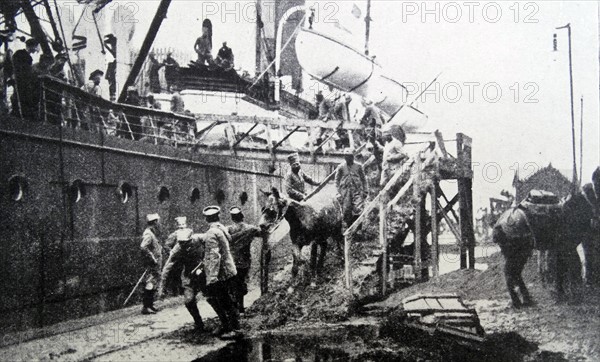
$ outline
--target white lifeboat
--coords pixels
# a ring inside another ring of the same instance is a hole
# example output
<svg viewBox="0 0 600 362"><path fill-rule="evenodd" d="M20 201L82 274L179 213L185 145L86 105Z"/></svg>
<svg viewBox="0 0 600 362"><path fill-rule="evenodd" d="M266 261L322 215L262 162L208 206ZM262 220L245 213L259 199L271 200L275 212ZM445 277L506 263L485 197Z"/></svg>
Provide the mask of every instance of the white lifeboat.
<svg viewBox="0 0 600 362"><path fill-rule="evenodd" d="M398 113L399 119L394 118L395 123L403 124L406 131L412 131L424 126L427 120L425 115L406 105L408 91L401 83L385 75L382 67L372 59L353 47L321 31L306 28L302 28L298 32L295 43L296 54L301 67L311 76L320 81L346 92L353 92L366 99L373 101L376 106L389 116L394 116ZM402 111L397 113L403 107Z"/></svg>

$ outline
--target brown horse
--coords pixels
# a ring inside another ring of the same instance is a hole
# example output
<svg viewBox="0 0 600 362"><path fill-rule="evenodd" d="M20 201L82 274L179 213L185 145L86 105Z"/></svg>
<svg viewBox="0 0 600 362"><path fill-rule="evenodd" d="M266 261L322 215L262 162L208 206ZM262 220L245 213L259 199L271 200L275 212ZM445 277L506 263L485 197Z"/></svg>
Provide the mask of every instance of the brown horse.
<svg viewBox="0 0 600 362"><path fill-rule="evenodd" d="M329 239L334 240L338 246L342 244L343 239L342 228L342 217L341 208L336 198L322 197L317 196L307 201L301 202L281 197L277 188L273 188L268 194L268 201L263 210L259 225L265 231L269 229L283 218L289 223L290 229L289 233L293 247L293 258L292 275L296 277L302 262L301 251L304 246L311 245L311 260L310 269L312 278L319 276L323 267ZM317 247L320 250L317 257Z"/></svg>

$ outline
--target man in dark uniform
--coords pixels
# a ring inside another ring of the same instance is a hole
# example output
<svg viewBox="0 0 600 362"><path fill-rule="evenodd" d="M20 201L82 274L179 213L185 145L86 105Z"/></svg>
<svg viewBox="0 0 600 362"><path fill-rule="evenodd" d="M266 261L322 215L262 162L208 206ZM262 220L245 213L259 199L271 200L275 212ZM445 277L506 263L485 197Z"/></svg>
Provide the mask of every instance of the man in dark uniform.
<svg viewBox="0 0 600 362"><path fill-rule="evenodd" d="M234 66L234 56L232 50L232 49L227 46L227 42L223 42L223 46L220 49L217 55L217 57L215 61L217 65L225 70L229 70L233 68Z"/></svg>
<svg viewBox="0 0 600 362"><path fill-rule="evenodd" d="M36 102L37 98L37 89L35 89L35 78L33 70L33 59L31 55L39 52L39 42L34 39L28 39L25 43L27 48L16 51L12 57L12 70L15 87L15 91L12 99L13 111L15 115L21 115L25 118L34 118L37 110Z"/></svg>
<svg viewBox="0 0 600 362"><path fill-rule="evenodd" d="M164 62L163 63L165 67L165 77L167 85L167 90L171 93L171 87L178 82L179 72L180 66L178 62L172 57L172 52L169 52Z"/></svg>
<svg viewBox="0 0 600 362"><path fill-rule="evenodd" d="M363 210L368 191L366 178L361 164L354 161L354 157L353 150L349 148L344 150L345 158L345 163L338 166L335 177L337 190L341 198L343 217L345 228L349 227L360 215Z"/></svg>
<svg viewBox="0 0 600 362"><path fill-rule="evenodd" d="M181 227L173 233L176 243L171 251L162 273L159 295L163 296L167 287L168 281L180 275L184 291L184 302L187 309L194 320L196 330L200 332L204 331L204 324L197 306L196 293L206 291L206 278L203 266L203 262L205 257L205 246L203 234L193 234L192 229L185 227Z"/></svg>
<svg viewBox="0 0 600 362"><path fill-rule="evenodd" d="M299 153L294 153L288 156L288 160L292 168L288 172L285 177L285 189L288 196L292 199L298 201L302 201L306 195L305 186L305 182L309 183L310 185L317 186L320 184L307 175L301 170L301 166L299 162Z"/></svg>
<svg viewBox="0 0 600 362"><path fill-rule="evenodd" d="M142 253L143 263L146 269L146 273L144 282L143 303L142 314L153 314L158 311L154 306L155 291L160 281L161 270L162 266L162 247L158 238L160 235L160 218L158 214L147 214L147 228L143 231L142 240L140 246Z"/></svg>
<svg viewBox="0 0 600 362"><path fill-rule="evenodd" d="M235 299L239 312L244 314L244 296L248 291L247 282L251 264L251 244L254 238L260 235L261 231L258 227L248 224L244 222L244 215L239 207L232 207L230 210L231 217L233 224L228 226L227 228L232 240L231 249L237 270L237 274L234 285Z"/></svg>
<svg viewBox="0 0 600 362"><path fill-rule="evenodd" d="M206 292L205 294L207 301L215 311L221 322L221 330L217 333L221 338L226 339L236 338L239 334L239 312L234 299L233 290L234 277L238 274L230 250L230 245L231 237L225 227L220 223L219 216L220 209L217 205L204 208L203 213L209 226L208 231L204 234L205 246L204 267L206 275Z"/></svg>

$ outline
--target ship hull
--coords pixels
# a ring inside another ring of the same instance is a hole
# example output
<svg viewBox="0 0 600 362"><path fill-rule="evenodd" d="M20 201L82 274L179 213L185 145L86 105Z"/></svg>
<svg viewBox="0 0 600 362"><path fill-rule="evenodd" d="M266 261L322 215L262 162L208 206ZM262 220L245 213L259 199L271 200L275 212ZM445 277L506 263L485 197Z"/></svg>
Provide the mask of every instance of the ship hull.
<svg viewBox="0 0 600 362"><path fill-rule="evenodd" d="M269 190L271 186L282 187L282 177L288 166L285 154L277 157L275 173L269 174L271 156L267 150L239 151L236 157L227 150L201 150L193 152L186 149L156 145L35 122L29 122L4 116L0 125L0 195L3 205L0 209L0 270L4 292L0 294L0 330L7 331L28 329L120 308L143 271L139 247L147 213L160 213L165 234L173 230L176 216L187 216L190 227L199 232L206 229L201 210L207 205L218 204L226 211L232 206L241 206L250 223L258 220L263 198L260 190ZM304 170L317 179L324 179L340 161L339 157L320 164L307 164ZM16 175L27 181L23 193L16 192L11 182ZM121 192L124 184L130 185L132 192L125 202ZM72 191L75 184L83 185L83 192L75 198ZM230 223L228 212L222 212L222 222ZM162 187L169 191L167 199L160 197ZM139 294L128 305L136 305ZM197 199L192 197L196 188Z"/></svg>

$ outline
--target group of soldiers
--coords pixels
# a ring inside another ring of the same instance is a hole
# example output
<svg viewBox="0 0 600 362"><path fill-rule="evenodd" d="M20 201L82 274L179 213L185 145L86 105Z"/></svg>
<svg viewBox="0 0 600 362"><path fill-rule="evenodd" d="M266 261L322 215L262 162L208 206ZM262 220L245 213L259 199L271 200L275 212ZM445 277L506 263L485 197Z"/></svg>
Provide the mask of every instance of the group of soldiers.
<svg viewBox="0 0 600 362"><path fill-rule="evenodd" d="M209 228L205 233L195 233L188 226L186 217L176 217L177 229L166 238L165 243L161 242L161 233L160 216L156 214L147 214L147 227L143 233L141 246L143 262L146 269L143 279L144 285L142 314L155 314L158 310L154 305L157 292L159 297L164 296L169 288L174 289L174 282L180 282L183 289L185 305L194 321L196 330L201 332L205 331L205 326L197 306L196 293L202 293L219 318L221 327L212 332L223 339L237 338L241 335L239 317L244 311L244 296L248 291L247 284L251 262L251 241L262 233L259 227L244 223L244 216L240 207L231 207L230 212L233 224L225 227L220 221L220 208L216 206L208 206L202 211ZM163 265L162 258L164 251L168 251L168 260Z"/></svg>
<svg viewBox="0 0 600 362"><path fill-rule="evenodd" d="M404 148L406 137L404 132L400 126L392 126L383 132L381 139L382 144L375 141L376 146L358 155L367 161L363 164L355 161L355 150L351 148L344 148L345 162L339 165L335 172L335 179L339 201L341 205L345 227L349 227L360 215L363 211L365 202L369 197L377 194L381 188L385 186L397 170L399 170L408 158ZM285 191L289 198L298 201L303 201L307 195L305 183L315 186L321 184L302 171L298 153L287 156L290 164L290 169L285 177Z"/></svg>

